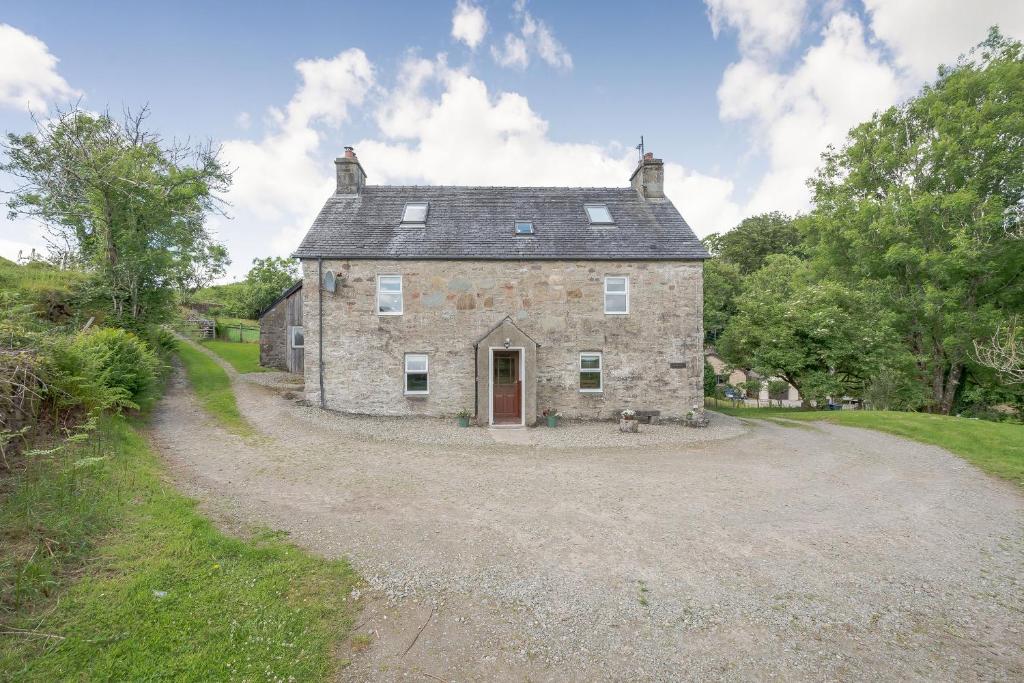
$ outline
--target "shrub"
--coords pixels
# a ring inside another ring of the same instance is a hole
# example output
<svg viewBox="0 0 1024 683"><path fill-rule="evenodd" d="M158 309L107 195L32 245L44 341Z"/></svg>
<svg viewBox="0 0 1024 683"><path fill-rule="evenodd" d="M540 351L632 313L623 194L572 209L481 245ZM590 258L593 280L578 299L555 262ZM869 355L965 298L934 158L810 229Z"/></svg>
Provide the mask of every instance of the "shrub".
<svg viewBox="0 0 1024 683"><path fill-rule="evenodd" d="M85 377L106 388L124 390L130 398L137 399L155 385L161 368L160 360L141 339L134 334L123 329L105 328L77 335L71 345L71 353L78 354L85 365Z"/></svg>
<svg viewBox="0 0 1024 683"><path fill-rule="evenodd" d="M151 329L148 336L148 341L151 347L157 354L161 358L169 358L178 348L178 338L168 328L157 326Z"/></svg>

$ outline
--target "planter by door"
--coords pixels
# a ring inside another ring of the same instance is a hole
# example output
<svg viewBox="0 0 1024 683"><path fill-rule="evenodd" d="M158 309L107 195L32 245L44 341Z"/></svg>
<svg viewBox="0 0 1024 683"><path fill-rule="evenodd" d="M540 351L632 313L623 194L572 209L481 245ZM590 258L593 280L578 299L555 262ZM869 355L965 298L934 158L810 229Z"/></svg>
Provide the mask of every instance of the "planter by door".
<svg viewBox="0 0 1024 683"><path fill-rule="evenodd" d="M522 423L522 386L520 368L521 356L519 350L494 350L493 355L492 378L492 407L493 423L497 425L518 425Z"/></svg>
<svg viewBox="0 0 1024 683"><path fill-rule="evenodd" d="M546 415L547 422L547 426L551 428L557 427L558 417L554 415Z"/></svg>

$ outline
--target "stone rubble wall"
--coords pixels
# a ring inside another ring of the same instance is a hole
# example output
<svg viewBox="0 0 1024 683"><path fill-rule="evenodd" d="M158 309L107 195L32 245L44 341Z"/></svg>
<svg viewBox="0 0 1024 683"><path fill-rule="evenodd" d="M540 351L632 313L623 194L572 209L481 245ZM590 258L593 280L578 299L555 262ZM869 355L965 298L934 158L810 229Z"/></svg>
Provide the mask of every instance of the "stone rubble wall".
<svg viewBox="0 0 1024 683"><path fill-rule="evenodd" d="M324 270L332 270L340 277L336 293L324 292L324 359L326 407L360 414L452 416L461 409L474 409L474 344L507 315L538 344L536 412L552 406L568 418L609 419L626 407L642 410L660 410L664 419L679 419L702 400L703 344L702 313L702 264L698 261L433 261L324 260ZM306 399L319 404L317 285L317 261L303 260ZM404 315L379 317L376 312L376 275L397 274L403 275ZM426 353L429 357L429 396L406 397L403 393L404 353ZM604 392L599 394L579 392L579 352L602 351L604 369ZM604 276L628 275L630 279L630 311L628 315L604 314Z"/></svg>

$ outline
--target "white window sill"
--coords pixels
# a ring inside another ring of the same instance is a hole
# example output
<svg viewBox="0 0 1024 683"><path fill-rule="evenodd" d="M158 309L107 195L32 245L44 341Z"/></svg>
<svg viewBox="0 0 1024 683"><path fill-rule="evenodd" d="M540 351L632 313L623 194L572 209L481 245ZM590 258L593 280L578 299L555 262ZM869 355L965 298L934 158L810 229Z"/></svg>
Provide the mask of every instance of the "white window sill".
<svg viewBox="0 0 1024 683"><path fill-rule="evenodd" d="M403 393L405 396L420 397L428 396L430 391L422 392L411 392L407 391Z"/></svg>
<svg viewBox="0 0 1024 683"><path fill-rule="evenodd" d="M616 311L607 311L603 312L607 315L629 315L629 311L618 312Z"/></svg>
<svg viewBox="0 0 1024 683"><path fill-rule="evenodd" d="M403 315L403 312L382 312L378 311L378 316L399 316Z"/></svg>
<svg viewBox="0 0 1024 683"><path fill-rule="evenodd" d="M579 392L582 393L603 393L603 389L580 389Z"/></svg>

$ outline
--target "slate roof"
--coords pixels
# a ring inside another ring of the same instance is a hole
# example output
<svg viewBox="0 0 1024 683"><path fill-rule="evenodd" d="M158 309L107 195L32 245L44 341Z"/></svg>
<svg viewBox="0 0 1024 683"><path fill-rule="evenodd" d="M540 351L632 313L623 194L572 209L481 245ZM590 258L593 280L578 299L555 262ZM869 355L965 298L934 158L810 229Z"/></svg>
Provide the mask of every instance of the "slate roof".
<svg viewBox="0 0 1024 683"><path fill-rule="evenodd" d="M329 198L294 255L299 258L382 259L595 260L680 260L707 259L709 255L669 199L644 199L631 187L611 188L407 186L365 186L359 195L336 194ZM406 202L428 201L429 209L425 226L400 225ZM615 227L590 226L584 208L584 203L606 203L615 222ZM533 221L535 235L515 236L514 221Z"/></svg>

